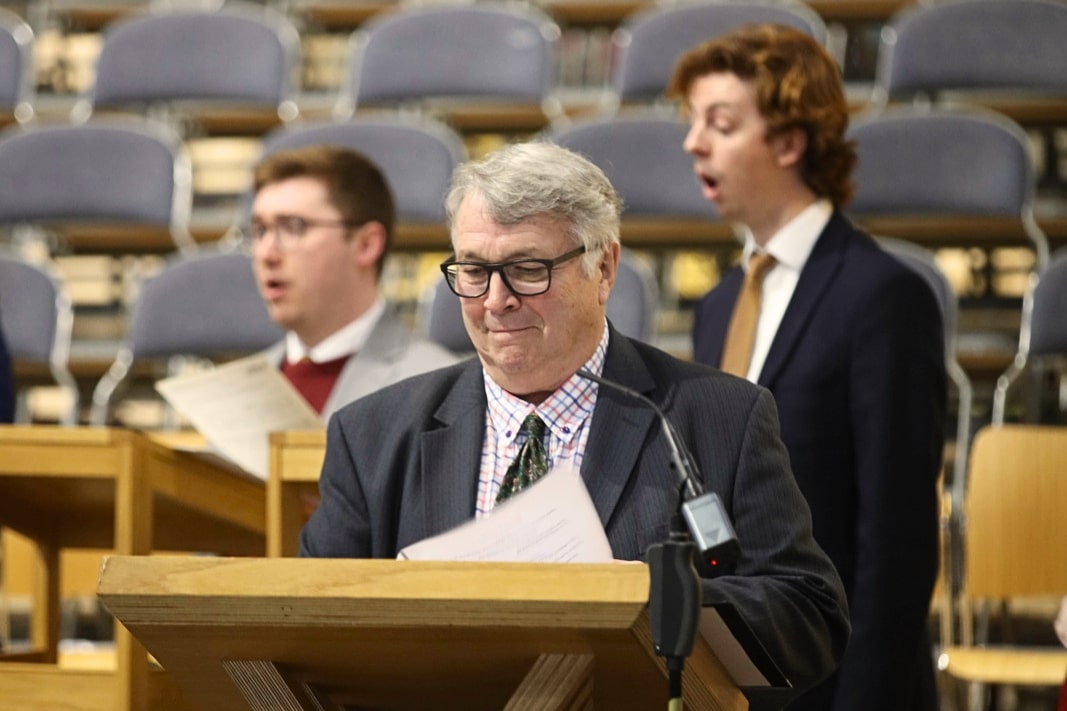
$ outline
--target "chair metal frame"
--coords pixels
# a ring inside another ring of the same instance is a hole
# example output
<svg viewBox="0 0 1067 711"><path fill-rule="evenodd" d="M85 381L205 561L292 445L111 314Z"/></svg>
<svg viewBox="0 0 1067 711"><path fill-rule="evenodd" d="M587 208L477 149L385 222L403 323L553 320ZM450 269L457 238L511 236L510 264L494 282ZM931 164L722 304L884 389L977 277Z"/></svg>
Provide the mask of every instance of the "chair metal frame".
<svg viewBox="0 0 1067 711"><path fill-rule="evenodd" d="M34 117L35 82L34 71L34 34L30 25L15 13L0 6L0 66L4 74L0 79L0 107L9 108L16 122L23 123L31 121Z"/></svg>

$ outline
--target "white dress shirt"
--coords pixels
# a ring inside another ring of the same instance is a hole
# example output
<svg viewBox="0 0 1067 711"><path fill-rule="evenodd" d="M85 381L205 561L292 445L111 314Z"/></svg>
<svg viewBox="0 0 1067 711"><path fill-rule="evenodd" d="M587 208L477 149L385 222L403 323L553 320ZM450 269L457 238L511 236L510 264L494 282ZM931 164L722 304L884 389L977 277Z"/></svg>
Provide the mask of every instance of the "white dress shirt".
<svg viewBox="0 0 1067 711"><path fill-rule="evenodd" d="M765 275L762 285L761 305L751 359L746 377L750 381L757 382L771 346L799 280L800 274L816 242L832 215L833 207L829 200L819 199L807 207L768 240L764 250L775 258L777 264ZM751 256L758 248L750 232L746 230L742 262L746 271Z"/></svg>
<svg viewBox="0 0 1067 711"><path fill-rule="evenodd" d="M385 312L386 306L384 299L379 297L366 312L312 348L308 348L294 332L287 332L285 341L287 362L296 363L306 357L314 363L321 363L352 355L363 348L378 321Z"/></svg>

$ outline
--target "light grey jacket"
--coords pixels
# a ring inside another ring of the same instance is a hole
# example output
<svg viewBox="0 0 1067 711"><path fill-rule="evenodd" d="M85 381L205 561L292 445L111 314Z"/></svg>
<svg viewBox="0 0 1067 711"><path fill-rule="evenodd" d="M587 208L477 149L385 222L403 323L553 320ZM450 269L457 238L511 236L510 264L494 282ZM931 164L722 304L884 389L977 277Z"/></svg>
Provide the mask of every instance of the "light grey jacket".
<svg viewBox="0 0 1067 711"><path fill-rule="evenodd" d="M347 361L323 408L322 419L327 422L331 415L349 402L413 375L458 362L461 357L438 345L413 334L399 318L393 308L387 308L373 329L364 348ZM285 342L279 341L264 352L279 368L285 356Z"/></svg>

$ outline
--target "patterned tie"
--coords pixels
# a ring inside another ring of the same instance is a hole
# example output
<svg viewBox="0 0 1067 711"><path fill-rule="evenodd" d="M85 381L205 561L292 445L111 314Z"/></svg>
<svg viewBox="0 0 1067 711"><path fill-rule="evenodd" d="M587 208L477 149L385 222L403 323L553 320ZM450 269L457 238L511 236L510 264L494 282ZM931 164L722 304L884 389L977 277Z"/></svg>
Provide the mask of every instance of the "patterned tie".
<svg viewBox="0 0 1067 711"><path fill-rule="evenodd" d="M757 323L759 318L763 278L776 263L774 257L765 253L753 253L750 258L744 281L734 309L728 329L721 361L720 370L742 377L746 377L750 364Z"/></svg>
<svg viewBox="0 0 1067 711"><path fill-rule="evenodd" d="M501 503L534 483L548 471L547 456L543 440L546 429L545 423L535 414L531 413L523 422L521 429L526 431L527 439L507 471L497 496L496 503Z"/></svg>

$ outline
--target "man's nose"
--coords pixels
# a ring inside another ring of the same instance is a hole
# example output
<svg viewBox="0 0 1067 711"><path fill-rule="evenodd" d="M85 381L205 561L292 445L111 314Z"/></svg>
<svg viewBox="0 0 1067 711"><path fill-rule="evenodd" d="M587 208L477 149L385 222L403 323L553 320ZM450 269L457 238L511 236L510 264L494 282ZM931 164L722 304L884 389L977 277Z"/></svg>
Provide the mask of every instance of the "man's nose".
<svg viewBox="0 0 1067 711"><path fill-rule="evenodd" d="M513 304L517 302L518 298L508 287L505 283L502 274L498 272L491 272L489 275L488 290L484 296L483 295L485 308L494 311L501 311L506 309Z"/></svg>
<svg viewBox="0 0 1067 711"><path fill-rule="evenodd" d="M704 138L703 132L701 128L698 124L694 123L690 127L683 141L683 149L688 153L692 155L705 155L708 151L708 145Z"/></svg>

